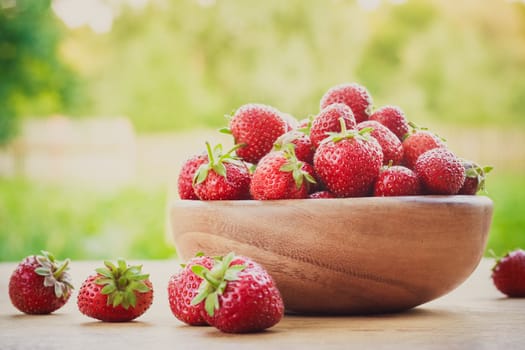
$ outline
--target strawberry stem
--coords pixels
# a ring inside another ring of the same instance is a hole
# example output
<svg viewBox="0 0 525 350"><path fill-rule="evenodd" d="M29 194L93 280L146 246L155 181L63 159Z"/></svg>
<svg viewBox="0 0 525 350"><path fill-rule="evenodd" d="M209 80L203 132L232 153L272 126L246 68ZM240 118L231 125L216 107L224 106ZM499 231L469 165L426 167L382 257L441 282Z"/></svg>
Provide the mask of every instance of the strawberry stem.
<svg viewBox="0 0 525 350"><path fill-rule="evenodd" d="M58 268L53 274L53 277L58 280L59 280L63 277L62 276L67 269L70 262L69 258L68 260L67 258Z"/></svg>

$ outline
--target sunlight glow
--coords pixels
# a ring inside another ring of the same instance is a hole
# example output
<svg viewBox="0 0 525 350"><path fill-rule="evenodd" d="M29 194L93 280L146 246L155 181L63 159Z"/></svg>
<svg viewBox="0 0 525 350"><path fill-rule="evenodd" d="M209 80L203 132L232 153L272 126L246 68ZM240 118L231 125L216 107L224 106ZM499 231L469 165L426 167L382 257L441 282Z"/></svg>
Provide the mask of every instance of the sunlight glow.
<svg viewBox="0 0 525 350"><path fill-rule="evenodd" d="M111 30L113 21L115 15L112 8L106 3L100 0L94 0L90 1L82 0L54 0L52 6L54 12L69 28L78 28L87 24L95 33L106 33Z"/></svg>

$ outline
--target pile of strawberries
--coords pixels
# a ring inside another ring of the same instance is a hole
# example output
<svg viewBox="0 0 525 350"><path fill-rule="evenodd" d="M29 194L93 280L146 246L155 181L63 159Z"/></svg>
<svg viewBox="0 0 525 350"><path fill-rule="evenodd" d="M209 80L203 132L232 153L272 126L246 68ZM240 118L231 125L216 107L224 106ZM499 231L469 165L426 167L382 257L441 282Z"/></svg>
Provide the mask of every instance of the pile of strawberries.
<svg viewBox="0 0 525 350"><path fill-rule="evenodd" d="M347 83L332 87L321 97L319 113L313 117L300 121L270 106L259 104L242 105L229 119L229 127L222 130L233 135L235 147L225 152L220 145L213 147L206 142L207 152L193 157L185 162L178 177L178 190L180 199L220 200L241 200L249 199L262 200L378 196L397 196L430 194L453 195L458 194L473 195L483 188L486 173L492 169L457 157L438 136L409 122L399 107L385 106L372 112L372 97L365 87L355 83Z"/></svg>

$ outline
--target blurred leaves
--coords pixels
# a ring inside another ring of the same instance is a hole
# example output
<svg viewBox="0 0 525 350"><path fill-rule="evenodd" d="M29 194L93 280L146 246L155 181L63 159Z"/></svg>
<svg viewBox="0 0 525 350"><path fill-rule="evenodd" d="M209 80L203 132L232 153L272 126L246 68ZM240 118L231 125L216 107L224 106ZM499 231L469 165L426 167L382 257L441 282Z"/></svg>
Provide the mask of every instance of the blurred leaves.
<svg viewBox="0 0 525 350"><path fill-rule="evenodd" d="M107 259L117 256L139 258L167 258L176 254L173 245L165 235L165 210L166 196L164 187L143 189L127 188L101 193L85 188L77 188L69 186L39 184L18 179L4 180L0 178L0 240L4 243L0 244L0 261L14 261L22 259L26 255L39 253L42 249L53 251L57 256L68 257L75 259Z"/></svg>
<svg viewBox="0 0 525 350"><path fill-rule="evenodd" d="M51 12L49 0L32 1L28 0L0 0L0 102L0 144L4 143L16 131L16 118L22 115L43 115L57 112L67 105L72 103L75 95L75 75L60 59L57 51L61 38L61 24Z"/></svg>
<svg viewBox="0 0 525 350"><path fill-rule="evenodd" d="M116 19L112 32L106 35L96 35L86 30L73 31L64 45L67 57L84 59L71 61L89 79L95 115L122 114L130 117L140 131L160 131L206 126L216 127L224 124L223 114L247 102L260 102L270 104L299 118L316 113L321 94L332 85L346 81L357 81L369 87L377 107L386 104L399 104L410 118L424 124L429 120L464 124L481 123L524 123L525 108L522 102L525 92L523 68L525 61L525 17L522 3L502 3L496 0L480 3L473 1L409 1L398 6L385 2L374 12L365 11L353 1L243 1L219 0L205 7L195 0L182 0L175 3L152 1L142 12L124 8Z"/></svg>

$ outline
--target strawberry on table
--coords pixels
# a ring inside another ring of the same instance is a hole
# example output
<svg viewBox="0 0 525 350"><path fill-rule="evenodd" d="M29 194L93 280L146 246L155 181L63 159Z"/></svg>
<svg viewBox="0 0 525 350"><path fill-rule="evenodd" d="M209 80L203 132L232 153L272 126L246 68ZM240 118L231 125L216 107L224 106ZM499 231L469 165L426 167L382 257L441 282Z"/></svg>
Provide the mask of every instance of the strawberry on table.
<svg viewBox="0 0 525 350"><path fill-rule="evenodd" d="M246 333L262 331L275 325L280 321L284 313L284 304L280 293L273 279L263 267L249 258L231 253L221 259L216 260L214 266L210 269L204 266L194 265L191 270L204 280L200 286L198 295L193 299L192 304L197 305L202 304L204 307L203 318L211 325L224 332L231 333Z"/></svg>
<svg viewBox="0 0 525 350"><path fill-rule="evenodd" d="M210 144L206 141L206 146L208 154L208 162L202 164L194 175L193 186L195 193L200 200L236 200L249 199L250 174L248 168L245 163L231 154L241 146L236 146L226 153L222 154L222 145L216 145L212 151Z"/></svg>
<svg viewBox="0 0 525 350"><path fill-rule="evenodd" d="M525 297L525 250L518 249L508 253L502 258L498 260L492 270L492 280L497 289L509 297Z"/></svg>
<svg viewBox="0 0 525 350"><path fill-rule="evenodd" d="M200 285L203 279L193 273L192 268L195 265L199 265L209 269L213 267L214 260L210 257L206 256L197 256L188 261L181 271L173 275L168 282L168 298L171 311L175 317L186 324L194 326L207 325L207 323L202 316L204 304L192 305L191 302L197 294Z"/></svg>
<svg viewBox="0 0 525 350"><path fill-rule="evenodd" d="M405 115L403 111L399 107L395 106L385 106L378 109L370 116L370 120L374 120L377 121L388 128L390 130L402 141L407 133L409 132L409 125Z"/></svg>
<svg viewBox="0 0 525 350"><path fill-rule="evenodd" d="M344 121L345 127L347 130L356 128L356 121L353 112L347 105L340 103L336 103L328 106L321 110L319 114L312 121L310 129L310 138L316 149L324 139L328 137L330 132L341 132L341 126L340 121L341 117Z"/></svg>
<svg viewBox="0 0 525 350"><path fill-rule="evenodd" d="M235 143L242 146L237 150L237 155L247 162L256 164L262 157L272 150L273 145L279 136L291 130L292 126L283 118L283 114L279 111L271 106L260 104L247 104L242 106L235 112L230 121L229 126L229 132L233 135Z"/></svg>
<svg viewBox="0 0 525 350"><path fill-rule="evenodd" d="M208 158L206 154L200 154L192 157L185 162L182 167L178 177L178 191L180 199L187 200L194 200L199 199L195 193L193 187L193 179L198 168L203 164L208 162Z"/></svg>
<svg viewBox="0 0 525 350"><path fill-rule="evenodd" d="M462 160L462 162L466 172L466 177L465 182L457 194L468 195L475 195L479 191L485 189L485 182L486 176L493 168L489 166L482 167L472 161L466 160Z"/></svg>
<svg viewBox="0 0 525 350"><path fill-rule="evenodd" d="M261 200L294 199L306 198L311 188L316 182L314 175L314 169L310 164L298 160L292 147L289 147L283 151L275 151L271 152L261 159L252 176L250 187L250 192L254 200Z"/></svg>
<svg viewBox="0 0 525 350"><path fill-rule="evenodd" d="M356 129L361 130L365 128L372 128L371 136L375 138L381 146L383 153L383 164L387 165L387 164L391 163L394 165L400 164L403 159L403 149L401 141L385 126L378 122L371 120L370 120L359 123Z"/></svg>
<svg viewBox="0 0 525 350"><path fill-rule="evenodd" d="M366 128L360 131L354 130L347 130L341 118L341 133L334 133L319 145L314 156L314 166L316 174L321 181L331 193L338 197L354 197L367 196L371 193L383 162L383 154L381 147L375 139L370 136L370 129Z"/></svg>
<svg viewBox="0 0 525 350"><path fill-rule="evenodd" d="M410 169L403 166L385 166L382 168L378 178L374 186L374 196L402 196L417 195L421 194L421 188L420 181L416 174Z"/></svg>
<svg viewBox="0 0 525 350"><path fill-rule="evenodd" d="M80 312L89 317L108 322L123 322L130 321L142 315L151 306L153 299L153 287L149 279L149 274L142 274L142 266L138 265L134 266L129 266L124 260L119 259L116 265L108 261L104 262L105 267L95 269L96 273L88 277L81 286L78 296L77 303Z"/></svg>
<svg viewBox="0 0 525 350"><path fill-rule="evenodd" d="M373 101L371 95L365 87L355 83L345 83L338 85L331 88L321 97L320 108L323 109L332 104L337 103L343 103L350 107L357 123L368 120L371 113Z"/></svg>
<svg viewBox="0 0 525 350"><path fill-rule="evenodd" d="M48 314L62 307L69 299L73 288L68 271L69 267L69 258L62 262L56 260L53 254L46 251L41 251L42 255L31 255L22 260L12 274L9 281L9 296L13 305L19 310L28 314Z"/></svg>
<svg viewBox="0 0 525 350"><path fill-rule="evenodd" d="M460 160L449 150L442 148L435 148L423 153L417 160L414 170L420 179L426 193L431 194L453 195L458 193L465 180L465 170Z"/></svg>

